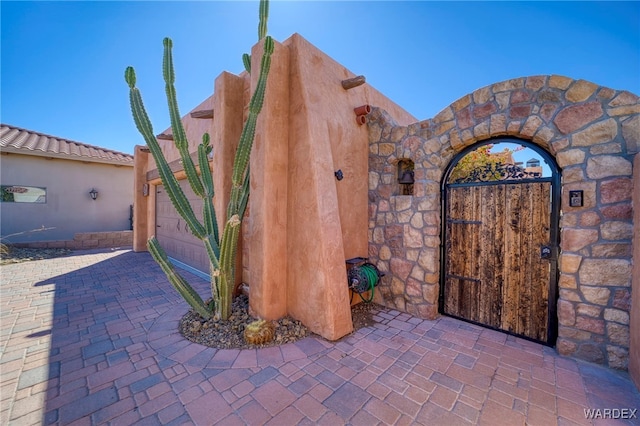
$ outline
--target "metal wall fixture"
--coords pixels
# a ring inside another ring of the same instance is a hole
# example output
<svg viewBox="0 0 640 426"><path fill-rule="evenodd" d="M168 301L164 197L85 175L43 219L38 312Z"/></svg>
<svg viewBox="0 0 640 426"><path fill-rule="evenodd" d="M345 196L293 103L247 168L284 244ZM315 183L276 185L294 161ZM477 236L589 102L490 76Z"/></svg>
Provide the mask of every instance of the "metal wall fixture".
<svg viewBox="0 0 640 426"><path fill-rule="evenodd" d="M97 199L98 195L98 191L93 188L90 192L89 190L89 194L91 198L91 199L95 201Z"/></svg>
<svg viewBox="0 0 640 426"><path fill-rule="evenodd" d="M340 181L344 178L344 175L341 169L340 169L336 171L335 170L334 174L337 180Z"/></svg>
<svg viewBox="0 0 640 426"><path fill-rule="evenodd" d="M405 185L409 185L414 184L414 163L410 160L405 159L398 162L398 174L397 178L399 183Z"/></svg>

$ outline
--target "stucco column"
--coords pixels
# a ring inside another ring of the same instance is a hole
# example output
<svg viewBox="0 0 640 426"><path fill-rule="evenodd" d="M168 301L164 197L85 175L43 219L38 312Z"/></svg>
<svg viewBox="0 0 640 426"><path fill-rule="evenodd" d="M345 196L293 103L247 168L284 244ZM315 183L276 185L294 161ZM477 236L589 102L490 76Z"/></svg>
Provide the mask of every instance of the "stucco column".
<svg viewBox="0 0 640 426"><path fill-rule="evenodd" d="M630 340L629 363L629 372L637 388L640 389L640 153L635 155L634 162L634 181L636 184L633 191L633 221L634 225L633 246L633 263L631 300L630 319Z"/></svg>
<svg viewBox="0 0 640 426"><path fill-rule="evenodd" d="M289 115L289 49L276 41L270 69L263 108L258 120L256 134L250 161L251 179L251 194L249 200L249 205L251 220L248 240L250 261L249 281L251 310L258 316L265 319L277 319L287 314L287 206L288 188L287 184L289 137L288 133ZM253 92L258 80L263 47L263 42L253 47L251 84Z"/></svg>
<svg viewBox="0 0 640 426"><path fill-rule="evenodd" d="M214 206L221 235L226 219L226 212L230 196L233 164L243 126L244 92L245 78L224 72L215 79L213 103L214 114L211 138L213 149L212 172L215 190ZM240 238L236 263L235 285L242 281L242 263L241 248L242 242Z"/></svg>

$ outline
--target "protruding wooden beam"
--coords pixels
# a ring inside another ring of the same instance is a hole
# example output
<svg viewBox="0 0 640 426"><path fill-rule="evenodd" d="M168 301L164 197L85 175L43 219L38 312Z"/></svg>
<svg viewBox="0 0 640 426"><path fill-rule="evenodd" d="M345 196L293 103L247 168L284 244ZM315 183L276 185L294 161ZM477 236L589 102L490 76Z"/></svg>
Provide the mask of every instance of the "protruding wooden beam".
<svg viewBox="0 0 640 426"><path fill-rule="evenodd" d="M365 83L366 81L365 77L362 75L356 77L348 79L342 80L342 87L346 90L359 86Z"/></svg>
<svg viewBox="0 0 640 426"><path fill-rule="evenodd" d="M168 140L173 140L173 135L164 133L161 133L156 136L157 139Z"/></svg>
<svg viewBox="0 0 640 426"><path fill-rule="evenodd" d="M192 118L201 119L212 119L214 115L214 110L212 109L209 109L205 110L200 110L191 112L190 115Z"/></svg>

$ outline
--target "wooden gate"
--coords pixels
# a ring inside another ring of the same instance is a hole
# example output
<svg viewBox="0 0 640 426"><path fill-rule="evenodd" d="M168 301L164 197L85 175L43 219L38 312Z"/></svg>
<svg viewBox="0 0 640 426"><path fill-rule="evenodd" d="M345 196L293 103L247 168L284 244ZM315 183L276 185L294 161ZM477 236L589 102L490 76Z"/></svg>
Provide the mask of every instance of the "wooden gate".
<svg viewBox="0 0 640 426"><path fill-rule="evenodd" d="M446 185L445 232L443 288L441 294L441 310L446 314L551 345L555 337L555 265L556 249L552 242L555 234L552 230L552 179L522 181L452 184Z"/></svg>

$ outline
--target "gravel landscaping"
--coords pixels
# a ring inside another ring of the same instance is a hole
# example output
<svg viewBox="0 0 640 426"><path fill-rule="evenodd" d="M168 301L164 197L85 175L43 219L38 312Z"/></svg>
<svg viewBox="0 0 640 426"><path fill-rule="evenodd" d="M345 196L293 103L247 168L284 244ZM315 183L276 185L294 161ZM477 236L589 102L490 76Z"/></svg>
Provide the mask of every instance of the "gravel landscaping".
<svg viewBox="0 0 640 426"><path fill-rule="evenodd" d="M275 336L271 342L260 345L251 345L244 342L243 334L245 326L257 319L248 314L248 297L241 295L234 300L232 307L232 314L227 321L205 320L197 313L190 311L180 320L179 329L182 335L190 341L211 347L222 349L240 349L269 347L297 341L312 334L301 322L289 317L285 317L273 322L275 326ZM352 316L355 330L374 324L373 316L378 306L372 303L360 303L352 307Z"/></svg>

